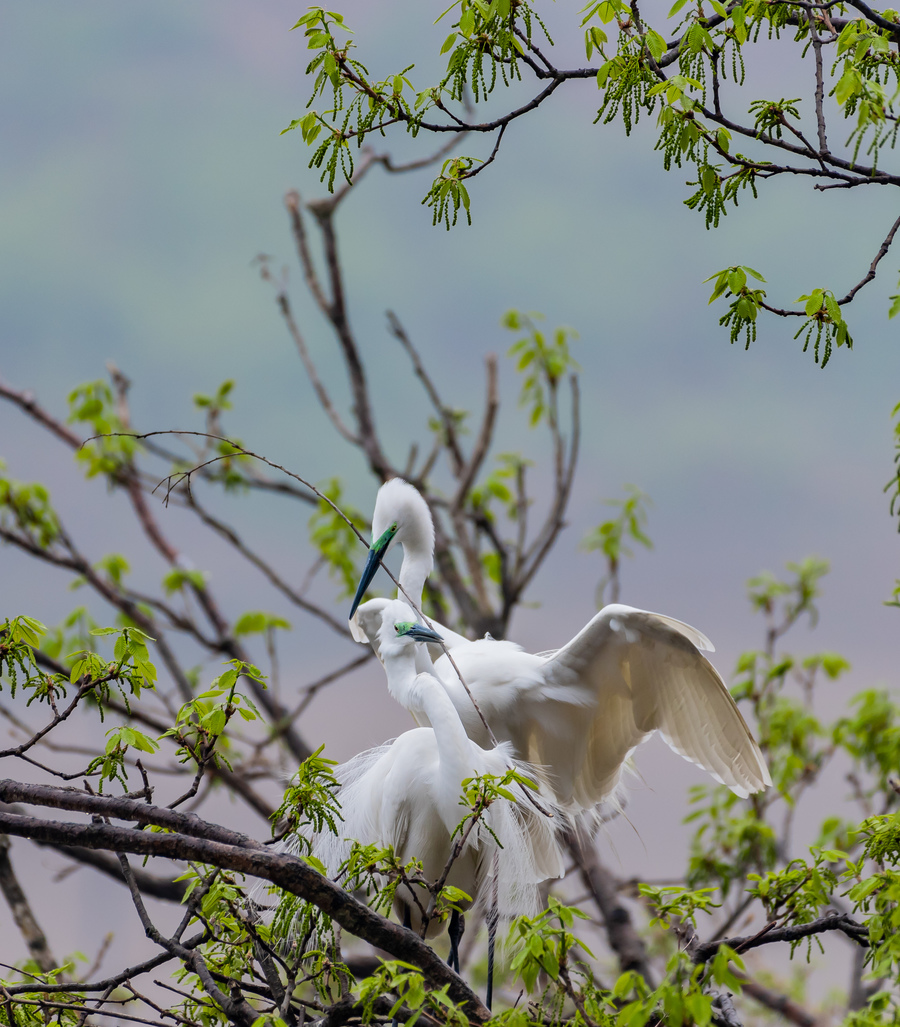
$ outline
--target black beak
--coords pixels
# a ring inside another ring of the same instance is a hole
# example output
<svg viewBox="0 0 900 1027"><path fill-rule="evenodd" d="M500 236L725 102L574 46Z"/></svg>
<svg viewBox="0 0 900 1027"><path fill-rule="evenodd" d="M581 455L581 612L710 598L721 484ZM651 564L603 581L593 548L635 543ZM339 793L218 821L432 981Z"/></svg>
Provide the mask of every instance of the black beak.
<svg viewBox="0 0 900 1027"><path fill-rule="evenodd" d="M416 641L421 642L441 644L444 640L437 632L421 624L418 623L408 630L407 634Z"/></svg>
<svg viewBox="0 0 900 1027"><path fill-rule="evenodd" d="M396 526L384 532L370 547L366 563L361 576L348 619L352 619L368 587L375 575L383 559L389 545L396 531Z"/></svg>

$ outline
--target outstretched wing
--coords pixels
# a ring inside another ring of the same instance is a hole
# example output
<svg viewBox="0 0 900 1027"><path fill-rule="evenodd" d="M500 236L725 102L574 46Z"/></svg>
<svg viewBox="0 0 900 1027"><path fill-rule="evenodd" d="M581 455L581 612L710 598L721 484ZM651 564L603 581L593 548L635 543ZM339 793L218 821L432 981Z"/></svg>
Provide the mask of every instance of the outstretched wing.
<svg viewBox="0 0 900 1027"><path fill-rule="evenodd" d="M605 607L564 647L545 660L542 669L543 686L529 692L515 741L522 757L552 769L558 799L588 808L613 795L630 751L656 730L674 751L702 768L742 797L772 784L762 753L721 677L698 649L713 647L700 632L674 619L617 604Z"/></svg>

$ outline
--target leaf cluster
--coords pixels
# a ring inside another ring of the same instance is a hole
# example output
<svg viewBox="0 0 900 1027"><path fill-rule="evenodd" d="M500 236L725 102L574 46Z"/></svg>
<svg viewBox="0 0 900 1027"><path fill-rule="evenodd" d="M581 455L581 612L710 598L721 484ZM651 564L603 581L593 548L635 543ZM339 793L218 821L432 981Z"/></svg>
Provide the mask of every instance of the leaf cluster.
<svg viewBox="0 0 900 1027"><path fill-rule="evenodd" d="M564 326L557 327L549 336L537 326L544 316L536 312L525 314L514 309L504 314L503 325L512 332L525 332L509 347L508 356L515 358L516 368L523 376L519 403L529 411L529 424L534 427L544 419L555 422L557 415L557 398L560 381L569 373L580 368L570 352L570 343L579 337L574 329Z"/></svg>

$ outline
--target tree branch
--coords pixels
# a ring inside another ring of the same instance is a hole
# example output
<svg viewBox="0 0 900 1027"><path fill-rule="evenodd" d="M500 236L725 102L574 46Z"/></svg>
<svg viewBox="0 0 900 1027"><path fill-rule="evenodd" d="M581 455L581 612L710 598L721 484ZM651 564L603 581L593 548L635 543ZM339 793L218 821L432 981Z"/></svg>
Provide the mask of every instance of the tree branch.
<svg viewBox="0 0 900 1027"><path fill-rule="evenodd" d="M314 904L349 932L388 952L393 956L414 963L437 988L446 985L451 999L464 1005L470 1018L481 1024L490 1015L477 996L434 952L411 932L387 920L294 857L269 851L264 847L250 848L177 833L153 833L95 823L88 825L42 820L0 812L0 832L54 843L71 844L120 852L196 861L264 879Z"/></svg>
<svg viewBox="0 0 900 1027"><path fill-rule="evenodd" d="M377 436L365 372L355 340L350 329L344 296L343 278L333 221L335 208L330 199L320 202L314 201L306 205L316 218L323 240L326 264L331 291L331 302L327 301L320 289L317 299L321 298L323 312L331 324L339 343L349 380L360 447L365 454L372 470L383 481L394 474L394 470L384 454ZM299 203L295 203L296 218L302 224Z"/></svg>
<svg viewBox="0 0 900 1027"><path fill-rule="evenodd" d="M895 221L874 258L867 273L861 281L851 288L847 295L838 301L839 305L847 304L852 301L858 291L875 278L878 264L887 253L900 226L900 216Z"/></svg>
<svg viewBox="0 0 900 1027"><path fill-rule="evenodd" d="M138 867L132 870L142 894L158 899L175 903L182 903L186 889L185 882L151 874ZM117 860L99 851L71 846L53 845L48 847L74 861L83 865L90 866L121 884L125 883ZM37 842L40 846L45 843Z"/></svg>
<svg viewBox="0 0 900 1027"><path fill-rule="evenodd" d="M493 353L485 357L487 381L485 410L480 431L468 463L460 469L459 482L451 505L452 509L461 509L479 472L490 447L499 404L497 392L497 358Z"/></svg>
<svg viewBox="0 0 900 1027"><path fill-rule="evenodd" d="M9 779L0 779L0 800L9 803L18 802L127 820L143 825L152 825L230 845L262 850L262 844L245 835L209 822L192 813L184 813L132 799L91 794L75 788L30 784Z"/></svg>
<svg viewBox="0 0 900 1027"><path fill-rule="evenodd" d="M201 520L224 539L267 578L269 582L299 608L323 621L334 631L343 637L350 639L349 632L345 625L313 603L309 601L284 581L270 565L248 547L234 529L211 514L199 504L193 491L186 494L185 502L188 508L194 511Z"/></svg>
<svg viewBox="0 0 900 1027"><path fill-rule="evenodd" d="M360 445L360 438L346 427L328 395L313 363L304 339L294 318L289 298L284 288L277 287L276 301L289 332L296 346L308 378L312 384L320 404L337 432L347 441L356 446ZM263 279L275 284L267 264L263 262L261 272Z"/></svg>
<svg viewBox="0 0 900 1027"><path fill-rule="evenodd" d="M700 963L705 962L712 958L723 944L738 952L743 952L761 946L783 941L794 942L804 938L830 931L839 930L862 947L868 947L868 929L851 918L850 914L832 914L807 923L784 927L763 932L747 937L735 937L699 944L690 952L694 961Z"/></svg>
<svg viewBox="0 0 900 1027"><path fill-rule="evenodd" d="M458 477L465 462L459 443L452 412L442 401L433 382L427 372L418 353L413 346L405 330L394 312L389 310L387 316L390 331L398 340L409 356L415 373L421 382L426 393L442 423L445 435L445 442L450 458L452 472Z"/></svg>
<svg viewBox="0 0 900 1027"><path fill-rule="evenodd" d="M614 878L602 865L592 847L583 843L574 830L570 830L566 837L566 844L575 862L582 880L593 898L603 919L610 947L617 955L621 971L636 970L652 988L653 978L645 945L634 925L629 912L621 903L617 884Z"/></svg>
<svg viewBox="0 0 900 1027"><path fill-rule="evenodd" d="M59 965L52 953L44 933L38 924L14 871L10 858L10 842L8 836L0 833L0 887L8 904L14 920L26 943L30 954L42 972L48 973Z"/></svg>

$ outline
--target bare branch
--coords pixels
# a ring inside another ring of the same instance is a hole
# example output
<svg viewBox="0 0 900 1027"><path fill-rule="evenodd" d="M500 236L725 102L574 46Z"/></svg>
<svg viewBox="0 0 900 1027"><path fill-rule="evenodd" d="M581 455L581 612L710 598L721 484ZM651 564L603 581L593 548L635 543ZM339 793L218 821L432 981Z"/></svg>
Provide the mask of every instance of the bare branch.
<svg viewBox="0 0 900 1027"><path fill-rule="evenodd" d="M841 305L846 304L852 301L858 291L875 278L877 266L881 260L887 253L900 226L900 216L895 221L874 258L865 277L849 291L846 296L837 301Z"/></svg>
<svg viewBox="0 0 900 1027"><path fill-rule="evenodd" d="M811 10L806 12L814 52L816 84L815 93L815 105L819 150L821 156L829 155L829 151L826 136L826 130L824 108L824 82L822 48L822 42L818 32L816 14Z"/></svg>
<svg viewBox="0 0 900 1027"><path fill-rule="evenodd" d="M446 584L458 608L463 621L479 635L483 635L486 630L502 638L503 631L499 628L496 616L487 613L478 606L456 565L451 548L452 543L448 537L441 519L436 515L436 508L432 506L435 531L435 560L443 580Z"/></svg>
<svg viewBox="0 0 900 1027"><path fill-rule="evenodd" d="M387 316L390 331L398 340L409 356L415 373L421 382L426 393L441 421L445 435L445 443L449 454L454 475L458 477L465 462L459 443L452 412L442 401L433 382L428 374L420 357L395 313L389 309Z"/></svg>
<svg viewBox="0 0 900 1027"><path fill-rule="evenodd" d="M79 982L76 989L80 992L108 992L127 980L136 978L175 958L171 953L160 953L150 959L126 968L115 975L96 982ZM50 984L40 983L40 989L42 993L70 992L74 989L71 983ZM19 985L7 985L5 989L10 996L35 991L35 984L27 983ZM187 948L195 948L204 938L206 933L200 933L182 944Z"/></svg>
<svg viewBox="0 0 900 1027"><path fill-rule="evenodd" d="M317 605L304 598L301 593L294 589L264 560L247 546L234 529L208 512L198 501L194 492L190 490L185 499L187 507L195 512L205 524L227 541L246 559L261 571L271 584L297 606L326 623L331 629L343 637L351 638L346 626Z"/></svg>
<svg viewBox="0 0 900 1027"><path fill-rule="evenodd" d="M732 1000L731 994L727 992L713 993L712 1012L712 1020L719 1027L743 1027L742 1023L738 1016Z"/></svg>
<svg viewBox="0 0 900 1027"><path fill-rule="evenodd" d="M584 884L592 896L603 919L610 946L616 954L622 971L635 970L653 987L653 980L646 948L642 939L635 929L630 913L620 900L617 883L613 877L602 865L592 847L583 843L574 829L567 833L566 842Z"/></svg>
<svg viewBox="0 0 900 1027"><path fill-rule="evenodd" d="M246 1027L251 1027L257 1017L256 1012L243 998L239 991L229 997L224 994L212 978L205 961L196 949L192 950L186 948L173 939L166 939L151 921L136 883L126 856L120 853L118 858L137 913L148 938L184 961L197 974L204 988L213 1000L229 1017L233 1023Z"/></svg>
<svg viewBox="0 0 900 1027"><path fill-rule="evenodd" d="M303 697L296 707L289 713L288 720L292 721L302 714L318 693L322 689L362 666L374 657L374 649L368 648L363 654L315 681L301 690ZM278 736L279 728L277 724L273 728L273 738ZM267 739L265 745L269 744L272 739Z"/></svg>
<svg viewBox="0 0 900 1027"><path fill-rule="evenodd" d="M804 924L800 924L768 930L749 937L735 937L698 945L692 951L692 958L697 962L705 962L712 958L723 944L737 951L742 952L761 946L783 941L794 942L810 936L836 930L842 932L862 947L868 947L868 928L854 921L849 914L832 914Z"/></svg>
<svg viewBox="0 0 900 1027"><path fill-rule="evenodd" d="M26 943L30 954L42 972L47 973L59 966L49 947L45 934L39 926L15 873L10 858L10 842L8 836L0 834L0 887L8 904L14 920Z"/></svg>
<svg viewBox="0 0 900 1027"><path fill-rule="evenodd" d="M0 800L8 803L19 802L133 821L142 825L152 825L234 846L262 849L262 845L248 836L206 821L194 814L188 814L130 799L103 795L93 795L79 789L22 783L9 779L0 779Z"/></svg>
<svg viewBox="0 0 900 1027"><path fill-rule="evenodd" d="M301 210L301 198L297 190L291 190L285 195L284 202L290 218L292 230L300 261L307 287L324 316L329 317L330 303L324 293L315 267L310 248L304 220Z"/></svg>
<svg viewBox="0 0 900 1027"><path fill-rule="evenodd" d="M51 721L18 746L8 748L0 751L0 758L11 757L21 757L42 739L51 731L69 718L86 694L99 685L111 680L116 676L113 672L94 680L83 680L74 697L62 712L57 712Z"/></svg>
<svg viewBox="0 0 900 1027"><path fill-rule="evenodd" d="M568 457L563 457L562 442L557 429L555 489L551 509L543 526L523 559L523 569L517 582L515 592L505 600L511 605L517 601L522 592L537 571L565 524L564 518L572 488L580 444L580 392L577 378L573 375L570 379L572 397L571 428Z"/></svg>
<svg viewBox="0 0 900 1027"><path fill-rule="evenodd" d="M779 1013L787 1020L799 1027L817 1027L818 1019L788 996L775 992L739 971L735 969L731 971L741 980L744 994L748 995L767 1008Z"/></svg>
<svg viewBox="0 0 900 1027"><path fill-rule="evenodd" d="M276 301L286 325L299 353L307 375L315 391L320 404L337 432L347 441L356 446L360 445L360 438L346 427L334 406L320 378L310 355L304 338L295 320L289 298L284 288L277 287ZM263 279L275 284L267 263L261 262L261 274Z"/></svg>
<svg viewBox="0 0 900 1027"><path fill-rule="evenodd" d="M491 153L486 160L461 176L462 179L470 179L479 174L494 162L498 154L507 125L505 124L501 126Z"/></svg>
<svg viewBox="0 0 900 1027"><path fill-rule="evenodd" d="M6 399L27 413L32 419L41 424L74 450L78 450L82 444L82 440L66 426L55 419L38 405L33 393L25 391L16 391L0 380L0 398Z"/></svg>
<svg viewBox="0 0 900 1027"><path fill-rule="evenodd" d="M121 884L125 883L117 860L113 857L92 849L54 844L51 848L77 863L90 866ZM186 888L186 882L151 874L139 868L134 868L133 872L140 890L144 895L180 904L183 900ZM45 843L36 842L40 845Z"/></svg>
<svg viewBox="0 0 900 1027"><path fill-rule="evenodd" d="M490 353L486 358L486 373L487 377L486 404L481 428L469 461L461 470L457 489L451 504L451 509L461 509L464 502L479 472L490 447L499 404L497 392L497 357Z"/></svg>
<svg viewBox="0 0 900 1027"><path fill-rule="evenodd" d="M329 199L321 202L312 202L306 205L316 218L322 236L332 301L326 302L323 310L337 337L346 368L353 401L353 407L360 447L365 454L372 470L383 482L395 472L382 451L376 431L365 372L356 343L350 328L344 297L343 274L338 253L337 240L333 222L334 208Z"/></svg>

